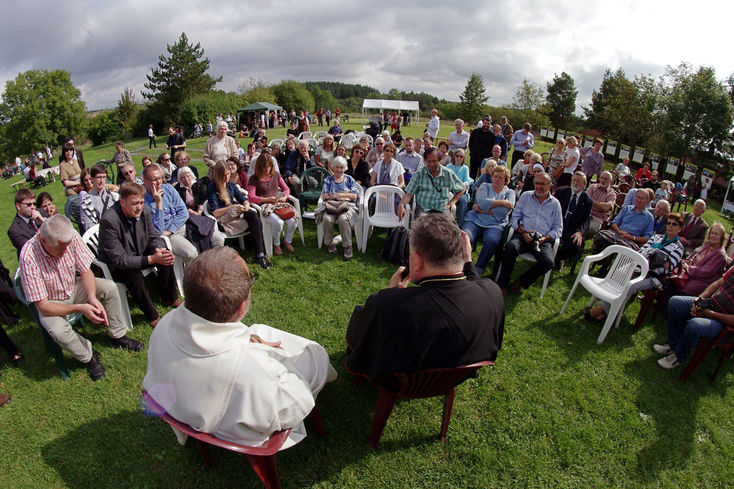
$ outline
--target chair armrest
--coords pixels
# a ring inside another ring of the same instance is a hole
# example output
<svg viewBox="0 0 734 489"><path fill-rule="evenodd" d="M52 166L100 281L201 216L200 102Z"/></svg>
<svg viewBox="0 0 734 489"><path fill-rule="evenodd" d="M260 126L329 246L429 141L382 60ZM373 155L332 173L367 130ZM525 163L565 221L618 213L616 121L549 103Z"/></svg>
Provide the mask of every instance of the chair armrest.
<svg viewBox="0 0 734 489"><path fill-rule="evenodd" d="M113 280L111 273L106 263L103 262L97 259L94 259L91 263L98 267L102 271L103 277L104 278L109 280Z"/></svg>

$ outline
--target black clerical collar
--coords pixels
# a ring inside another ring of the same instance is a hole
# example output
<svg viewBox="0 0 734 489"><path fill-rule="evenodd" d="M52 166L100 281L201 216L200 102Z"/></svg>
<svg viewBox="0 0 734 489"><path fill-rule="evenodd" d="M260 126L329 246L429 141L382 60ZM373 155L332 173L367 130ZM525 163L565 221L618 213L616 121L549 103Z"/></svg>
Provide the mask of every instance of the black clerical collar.
<svg viewBox="0 0 734 489"><path fill-rule="evenodd" d="M447 282L452 282L467 279L463 272L461 272L457 274L445 275L441 275L426 277L416 282L416 285L421 286L425 284L437 284Z"/></svg>

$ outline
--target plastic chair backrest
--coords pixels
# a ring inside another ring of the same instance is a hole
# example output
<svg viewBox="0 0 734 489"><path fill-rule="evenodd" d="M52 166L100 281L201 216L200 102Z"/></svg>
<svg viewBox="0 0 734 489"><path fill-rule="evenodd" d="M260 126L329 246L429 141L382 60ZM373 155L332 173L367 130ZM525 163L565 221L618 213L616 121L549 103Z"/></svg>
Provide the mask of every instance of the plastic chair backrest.
<svg viewBox="0 0 734 489"><path fill-rule="evenodd" d="M320 194L323 183L323 180L331 174L325 168L314 166L305 170L301 178L299 185L301 192L306 192L318 190ZM311 178L315 179L317 183L316 187L312 185Z"/></svg>
<svg viewBox="0 0 734 489"><path fill-rule="evenodd" d="M609 254L618 253L605 279L606 283L612 283L618 285L621 289L629 282L635 270L639 268L643 277L647 274L649 267L647 259L637 252L626 247L618 245L610 245L605 251L609 250Z"/></svg>
<svg viewBox="0 0 734 489"><path fill-rule="evenodd" d="M95 224L86 231L82 237L83 242L91 249L95 256L98 254L99 238L99 224Z"/></svg>
<svg viewBox="0 0 734 489"><path fill-rule="evenodd" d="M274 139L269 142L269 146L272 147L277 146L275 145L282 147L284 143L283 139Z"/></svg>
<svg viewBox="0 0 734 489"><path fill-rule="evenodd" d="M326 137L329 134L327 133L329 132L321 130L323 131L317 131L314 135L313 137L317 139Z"/></svg>
<svg viewBox="0 0 734 489"><path fill-rule="evenodd" d="M81 218L80 199L79 195L72 195L67 198L65 205L65 214L68 219L74 224L81 227Z"/></svg>
<svg viewBox="0 0 734 489"><path fill-rule="evenodd" d="M312 137L312 133L309 131L303 131L305 132L301 132L298 136L298 139L303 139Z"/></svg>
<svg viewBox="0 0 734 489"><path fill-rule="evenodd" d="M618 192L616 195L615 205L619 207L623 205L627 195L627 193Z"/></svg>
<svg viewBox="0 0 734 489"><path fill-rule="evenodd" d="M635 179L633 175L629 174L623 177L623 179L629 186L630 184L630 188L634 188L635 184Z"/></svg>
<svg viewBox="0 0 734 489"><path fill-rule="evenodd" d="M371 196L375 194L375 204L373 214L366 213L366 217L370 219L385 219L394 220L396 226L400 224L395 207L395 197L396 193L401 199L405 192L398 187L387 185L376 185L369 188L365 194L365 198L364 202L368 203Z"/></svg>
<svg viewBox="0 0 734 489"><path fill-rule="evenodd" d="M624 194L628 193L631 187L630 186L630 185L625 182L619 184L618 189L619 193L624 193Z"/></svg>
<svg viewBox="0 0 734 489"><path fill-rule="evenodd" d="M447 394L452 388L458 385L468 378L476 376L476 373L481 367L495 365L493 361L484 361L452 368L429 369L410 373L396 373L392 374L397 380L400 386L397 393L399 397L408 398L424 398L438 396Z"/></svg>

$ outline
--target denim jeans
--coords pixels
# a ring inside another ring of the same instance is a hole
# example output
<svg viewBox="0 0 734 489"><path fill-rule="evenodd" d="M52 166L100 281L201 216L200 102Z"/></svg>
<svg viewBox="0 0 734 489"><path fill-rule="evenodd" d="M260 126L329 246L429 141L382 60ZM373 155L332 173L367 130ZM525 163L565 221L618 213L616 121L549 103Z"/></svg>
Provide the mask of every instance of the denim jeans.
<svg viewBox="0 0 734 489"><path fill-rule="evenodd" d="M502 238L503 230L500 228L484 228L471 221L465 221L463 229L468 235L473 244L481 236L483 245L476 263L477 272L480 276L483 275L490 260L494 254L498 244Z"/></svg>
<svg viewBox="0 0 734 489"><path fill-rule="evenodd" d="M462 228L464 224L464 219L467 211L468 201L469 201L468 196L465 192L461 197L456 203L457 211L457 223L460 228Z"/></svg>
<svg viewBox="0 0 734 489"><path fill-rule="evenodd" d="M695 297L687 296L673 296L668 303L668 343L675 353L679 361L685 362L700 338L713 339L722 331L722 324L712 319L691 316L691 310Z"/></svg>

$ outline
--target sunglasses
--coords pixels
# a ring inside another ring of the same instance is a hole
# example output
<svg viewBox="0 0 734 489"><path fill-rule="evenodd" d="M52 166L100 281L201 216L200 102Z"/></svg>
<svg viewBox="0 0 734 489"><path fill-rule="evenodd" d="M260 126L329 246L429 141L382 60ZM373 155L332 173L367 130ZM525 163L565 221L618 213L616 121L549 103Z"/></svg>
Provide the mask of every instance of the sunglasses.
<svg viewBox="0 0 734 489"><path fill-rule="evenodd" d="M35 202L22 202L21 204L27 207L34 207L36 206Z"/></svg>
<svg viewBox="0 0 734 489"><path fill-rule="evenodd" d="M665 223L669 226L680 226L680 223L673 221L669 221Z"/></svg>

